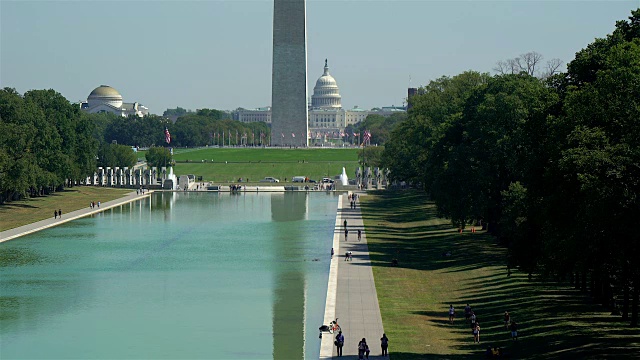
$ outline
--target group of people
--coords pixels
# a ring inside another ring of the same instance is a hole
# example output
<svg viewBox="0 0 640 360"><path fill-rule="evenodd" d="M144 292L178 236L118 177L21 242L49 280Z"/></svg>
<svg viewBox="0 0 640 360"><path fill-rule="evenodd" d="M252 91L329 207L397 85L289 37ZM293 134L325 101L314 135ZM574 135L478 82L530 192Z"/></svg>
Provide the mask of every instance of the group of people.
<svg viewBox="0 0 640 360"><path fill-rule="evenodd" d="M370 350L365 338L359 341L357 348L358 352L358 359L362 360L369 358ZM341 330L336 336L334 343L337 349L337 356L341 357L343 355L344 337ZM385 333L380 339L382 352L382 356L388 356L388 344L389 340Z"/></svg>
<svg viewBox="0 0 640 360"><path fill-rule="evenodd" d="M54 219L57 219L59 216L61 219L62 213L61 209L57 210L54 210Z"/></svg>
<svg viewBox="0 0 640 360"><path fill-rule="evenodd" d="M348 251L346 252L345 253L345 261L351 261L353 260L353 256L352 251Z"/></svg>
<svg viewBox="0 0 640 360"><path fill-rule="evenodd" d="M348 198L350 202L350 209L356 209L356 202L358 198L358 195L354 193L355 194L350 194L349 193Z"/></svg>
<svg viewBox="0 0 640 360"><path fill-rule="evenodd" d="M99 201L96 203L95 201L91 201L93 202L90 202L90 208L92 209L96 208L97 205L97 208L101 208L100 207L101 202Z"/></svg>
<svg viewBox="0 0 640 360"><path fill-rule="evenodd" d="M480 343L480 325L476 315L469 304L467 304L464 309L465 319L470 325L473 335L474 343ZM518 331L518 324L512 320L508 311L505 311L503 318L505 329L510 329L512 340L517 340L518 336L517 329ZM488 347L486 354L492 357L501 357L502 349ZM448 311L450 324L454 324L455 314L455 309L453 305L451 305Z"/></svg>

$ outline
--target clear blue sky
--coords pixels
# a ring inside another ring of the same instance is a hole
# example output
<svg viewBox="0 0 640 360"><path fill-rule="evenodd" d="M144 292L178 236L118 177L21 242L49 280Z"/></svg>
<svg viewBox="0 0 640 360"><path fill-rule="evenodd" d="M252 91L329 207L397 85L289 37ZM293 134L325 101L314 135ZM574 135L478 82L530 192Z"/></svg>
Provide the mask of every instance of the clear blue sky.
<svg viewBox="0 0 640 360"><path fill-rule="evenodd" d="M265 106L271 103L272 1L214 0L190 1L58 1L0 0L0 87L15 87L21 93L31 89L53 88L73 102L83 99L98 85L106 84L118 89L127 102L138 101L158 114L172 107L229 109ZM640 7L640 0L612 1L507 1L307 0L307 11L309 96L322 70L325 57L340 88L344 108L402 105L411 76L411 86L421 86L442 75L455 75L466 70L490 72L497 62L532 50L568 63L577 52L595 39L612 32L617 20L627 19L631 10Z"/></svg>

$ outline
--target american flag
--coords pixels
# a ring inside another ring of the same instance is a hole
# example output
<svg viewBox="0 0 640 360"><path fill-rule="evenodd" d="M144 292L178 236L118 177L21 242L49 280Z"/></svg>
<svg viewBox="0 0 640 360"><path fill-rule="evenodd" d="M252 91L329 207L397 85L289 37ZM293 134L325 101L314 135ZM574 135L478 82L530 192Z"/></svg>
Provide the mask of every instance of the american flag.
<svg viewBox="0 0 640 360"><path fill-rule="evenodd" d="M166 126L164 132L165 136L165 140L168 145L171 141L171 135L167 127Z"/></svg>
<svg viewBox="0 0 640 360"><path fill-rule="evenodd" d="M364 133L364 142L366 142L370 140L371 138L371 133L367 130L365 130Z"/></svg>

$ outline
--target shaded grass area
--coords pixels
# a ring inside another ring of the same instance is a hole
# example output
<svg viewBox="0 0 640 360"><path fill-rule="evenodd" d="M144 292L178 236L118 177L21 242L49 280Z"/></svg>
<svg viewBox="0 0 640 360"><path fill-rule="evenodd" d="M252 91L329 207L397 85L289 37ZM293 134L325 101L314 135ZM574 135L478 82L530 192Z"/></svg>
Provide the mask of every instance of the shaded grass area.
<svg viewBox="0 0 640 360"><path fill-rule="evenodd" d="M259 148L200 148L196 150L188 149L176 149L174 152L174 159L179 162L188 160L198 162L203 160L215 162L235 161L244 162L252 161L253 162L298 162L305 161L314 162L357 161L357 155L358 149L354 148L338 149L327 149L309 148L301 149Z"/></svg>
<svg viewBox="0 0 640 360"><path fill-rule="evenodd" d="M344 166L349 177L355 177L355 169L357 166L357 161L340 161L338 162L272 163L240 162L226 163L177 163L173 171L178 175L193 174L197 176L203 176L203 180L219 183L225 183L237 181L238 177L246 180L248 177L250 182L255 183L268 176L278 178L281 182L285 182L285 177L289 183L294 176L305 176L317 181L321 181L323 177L333 177L342 173L342 169Z"/></svg>
<svg viewBox="0 0 640 360"><path fill-rule="evenodd" d="M617 316L611 316L583 294L565 284L534 279L529 281L526 275L515 271L508 278L505 264L506 249L498 246L492 237L480 232L459 234L446 219L438 219L435 206L422 193L410 192L379 192L361 198L362 211L385 332L390 337L390 353L393 359L450 359L483 358L487 345L502 347L513 359L566 359L638 358L640 351L640 330L631 328ZM474 309L481 327L481 344L474 344L470 327L464 320L464 306L468 303ZM504 327L503 318L504 311L509 311L512 317L519 325L519 340L514 342ZM457 318L453 325L449 325L447 311L450 303L456 308ZM398 258L399 266L391 268L390 263L392 258Z"/></svg>
<svg viewBox="0 0 640 360"><path fill-rule="evenodd" d="M128 189L108 188L85 186L79 186L46 196L31 198L19 201L12 202L0 205L0 231L7 230L42 220L53 216L55 210L61 209L63 213L68 213L88 206L91 201L99 202L104 202L117 199L134 190Z"/></svg>

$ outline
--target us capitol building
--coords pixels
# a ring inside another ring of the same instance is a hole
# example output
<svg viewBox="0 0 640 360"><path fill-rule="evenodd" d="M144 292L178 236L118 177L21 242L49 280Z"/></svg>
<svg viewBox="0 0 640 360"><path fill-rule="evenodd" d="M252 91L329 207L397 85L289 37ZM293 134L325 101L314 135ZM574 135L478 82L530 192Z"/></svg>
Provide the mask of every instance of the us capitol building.
<svg viewBox="0 0 640 360"><path fill-rule="evenodd" d="M89 113L112 113L126 118L129 115L135 115L139 117L145 116L149 114L149 109L137 102L129 103L125 103L121 94L115 89L106 85L101 85L94 89L89 95L86 102L80 102L80 109Z"/></svg>
<svg viewBox="0 0 640 360"><path fill-rule="evenodd" d="M383 107L378 109L366 110L356 107L349 110L342 109L341 98L338 86L335 79L330 75L327 60L325 60L324 71L316 82L309 106L308 117L308 122L309 130L312 138L323 136L340 134L348 125L354 125L359 122L365 120L368 115L375 114L383 116L389 116L395 113L407 111L404 107ZM271 107L264 107L255 109L239 109L233 112L234 120L248 123L262 121L262 122L271 123Z"/></svg>

